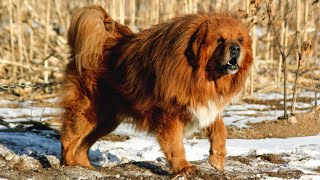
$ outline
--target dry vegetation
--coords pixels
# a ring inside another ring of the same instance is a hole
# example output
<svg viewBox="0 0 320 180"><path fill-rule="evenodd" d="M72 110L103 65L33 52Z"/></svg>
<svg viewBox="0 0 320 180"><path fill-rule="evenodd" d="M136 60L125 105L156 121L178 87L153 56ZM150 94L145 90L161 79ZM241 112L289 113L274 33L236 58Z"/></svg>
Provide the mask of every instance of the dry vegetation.
<svg viewBox="0 0 320 180"><path fill-rule="evenodd" d="M316 0L282 0L278 1L266 0L154 0L74 0L67 1L56 0L8 0L0 2L0 93L4 94L9 92L24 98L30 97L35 90L15 88L9 91L2 86L16 84L22 85L39 83L58 82L63 82L63 69L68 60L68 47L66 43L66 33L72 14L76 8L92 3L102 5L118 21L129 26L136 31L164 21L175 16L200 11L229 10L237 13L250 26L255 57L255 64L243 95L250 96L255 92L280 91L294 96L289 101L294 101L300 90L310 90L315 92L315 100L320 88L320 45L319 31L320 3ZM41 94L55 93L59 86L51 88L40 88L37 92ZM294 105L290 110L294 112ZM284 108L287 112L287 104Z"/></svg>

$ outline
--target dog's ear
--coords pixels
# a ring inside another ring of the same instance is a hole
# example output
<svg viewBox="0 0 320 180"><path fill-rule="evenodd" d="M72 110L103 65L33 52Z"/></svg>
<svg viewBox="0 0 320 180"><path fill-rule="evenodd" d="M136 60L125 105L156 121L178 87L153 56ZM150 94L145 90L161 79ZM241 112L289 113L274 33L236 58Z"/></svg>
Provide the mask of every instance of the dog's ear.
<svg viewBox="0 0 320 180"><path fill-rule="evenodd" d="M130 30L130 28L121 24L116 22L115 25L115 30L119 35L124 36L130 35L134 33Z"/></svg>
<svg viewBox="0 0 320 180"><path fill-rule="evenodd" d="M193 67L197 67L199 65L199 61L201 57L201 52L205 51L204 50L203 48L205 47L208 31L208 21L206 21L200 25L192 36L188 45L188 47L185 53L189 62Z"/></svg>
<svg viewBox="0 0 320 180"><path fill-rule="evenodd" d="M116 24L114 20L109 16L105 18L104 21L105 30L111 34L113 34L115 29L115 24Z"/></svg>

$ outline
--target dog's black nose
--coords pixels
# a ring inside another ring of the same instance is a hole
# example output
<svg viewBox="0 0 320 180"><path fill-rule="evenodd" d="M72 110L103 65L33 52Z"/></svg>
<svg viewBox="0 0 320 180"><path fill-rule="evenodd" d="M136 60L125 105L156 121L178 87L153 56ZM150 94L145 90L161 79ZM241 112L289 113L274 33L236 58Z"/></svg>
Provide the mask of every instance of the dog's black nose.
<svg viewBox="0 0 320 180"><path fill-rule="evenodd" d="M241 52L240 46L236 45L232 45L230 48L230 53L231 57L238 57L240 54L240 50Z"/></svg>

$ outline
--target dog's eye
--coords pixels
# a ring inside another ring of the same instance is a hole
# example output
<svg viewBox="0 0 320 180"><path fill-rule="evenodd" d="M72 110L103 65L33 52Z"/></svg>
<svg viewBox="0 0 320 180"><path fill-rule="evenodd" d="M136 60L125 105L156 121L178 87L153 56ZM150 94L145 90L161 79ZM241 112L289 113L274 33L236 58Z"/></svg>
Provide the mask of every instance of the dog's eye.
<svg viewBox="0 0 320 180"><path fill-rule="evenodd" d="M238 37L238 40L241 44L243 42L243 38L242 37Z"/></svg>
<svg viewBox="0 0 320 180"><path fill-rule="evenodd" d="M219 43L223 43L224 41L224 39L220 37L220 38L217 39L218 44Z"/></svg>

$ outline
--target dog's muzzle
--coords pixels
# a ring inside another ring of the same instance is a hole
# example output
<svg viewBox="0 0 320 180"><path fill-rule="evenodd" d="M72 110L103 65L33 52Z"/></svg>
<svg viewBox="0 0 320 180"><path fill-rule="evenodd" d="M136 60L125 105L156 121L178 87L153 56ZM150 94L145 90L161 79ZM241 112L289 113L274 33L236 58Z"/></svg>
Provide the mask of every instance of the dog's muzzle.
<svg viewBox="0 0 320 180"><path fill-rule="evenodd" d="M241 51L241 50L240 46L236 45L233 45L229 47L230 57L227 63L228 64L222 65L220 70L224 73L229 74L235 74L239 68L239 66L238 64Z"/></svg>

